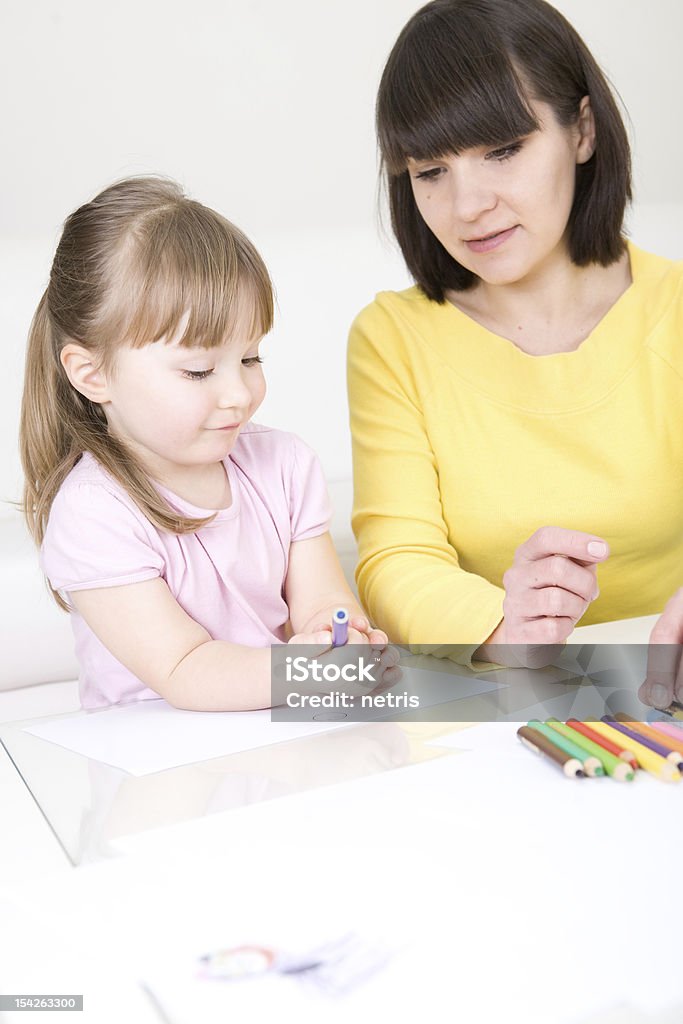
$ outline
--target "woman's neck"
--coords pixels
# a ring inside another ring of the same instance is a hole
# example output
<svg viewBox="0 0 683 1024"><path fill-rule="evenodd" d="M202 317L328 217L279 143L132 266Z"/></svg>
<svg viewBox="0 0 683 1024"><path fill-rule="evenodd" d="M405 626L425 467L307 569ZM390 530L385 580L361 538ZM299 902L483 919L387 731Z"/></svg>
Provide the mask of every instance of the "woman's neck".
<svg viewBox="0 0 683 1024"><path fill-rule="evenodd" d="M447 297L454 305L488 330L505 338L529 355L540 356L576 350L632 282L628 252L617 263L605 268L594 264L584 267L578 267L566 259L545 268L543 272L510 285L491 285L482 281L470 292L450 292Z"/></svg>

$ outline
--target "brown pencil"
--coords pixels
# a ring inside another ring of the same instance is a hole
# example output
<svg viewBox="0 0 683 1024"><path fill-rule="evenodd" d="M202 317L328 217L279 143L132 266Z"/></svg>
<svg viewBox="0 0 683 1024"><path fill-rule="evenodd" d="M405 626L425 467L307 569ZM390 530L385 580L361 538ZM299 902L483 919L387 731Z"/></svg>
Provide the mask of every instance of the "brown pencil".
<svg viewBox="0 0 683 1024"><path fill-rule="evenodd" d="M527 726L522 726L517 730L517 734L522 743L537 754L543 754L560 766L567 777L572 778L581 778L586 776L582 764L578 759L568 754L553 743L542 733Z"/></svg>

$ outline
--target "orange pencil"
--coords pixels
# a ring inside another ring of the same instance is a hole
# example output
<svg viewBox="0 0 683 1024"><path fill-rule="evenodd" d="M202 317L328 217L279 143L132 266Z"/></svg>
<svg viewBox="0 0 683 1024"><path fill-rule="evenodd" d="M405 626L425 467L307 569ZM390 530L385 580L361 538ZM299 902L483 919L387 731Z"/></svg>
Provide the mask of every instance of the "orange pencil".
<svg viewBox="0 0 683 1024"><path fill-rule="evenodd" d="M625 713L617 713L614 717L620 722L624 723L634 732L639 733L655 742L661 746L669 749L672 755L678 754L678 757L670 756L667 759L679 766L683 763L683 737L678 741L663 733L661 733L646 723L641 722Z"/></svg>

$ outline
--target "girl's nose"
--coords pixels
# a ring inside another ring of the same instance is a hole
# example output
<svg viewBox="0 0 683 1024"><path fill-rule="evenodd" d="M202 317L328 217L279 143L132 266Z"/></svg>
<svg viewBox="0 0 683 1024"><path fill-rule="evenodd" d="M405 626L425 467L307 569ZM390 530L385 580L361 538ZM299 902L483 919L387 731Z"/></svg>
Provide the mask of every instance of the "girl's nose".
<svg viewBox="0 0 683 1024"><path fill-rule="evenodd" d="M222 382L222 385L219 393L218 402L219 407L225 409L232 408L243 409L249 406L251 399L251 392L242 378L240 374L232 374Z"/></svg>

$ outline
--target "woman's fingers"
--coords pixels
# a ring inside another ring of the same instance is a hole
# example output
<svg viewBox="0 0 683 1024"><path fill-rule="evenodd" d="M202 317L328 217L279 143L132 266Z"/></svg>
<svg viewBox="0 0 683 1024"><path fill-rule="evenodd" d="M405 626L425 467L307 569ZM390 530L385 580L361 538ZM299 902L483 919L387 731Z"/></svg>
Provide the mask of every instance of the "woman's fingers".
<svg viewBox="0 0 683 1024"><path fill-rule="evenodd" d="M552 555L561 555L587 565L603 561L609 556L609 547L602 538L588 533L551 526L544 526L538 530L523 544L515 552L515 563L533 561L546 558Z"/></svg>
<svg viewBox="0 0 683 1024"><path fill-rule="evenodd" d="M683 701L683 667L681 663L681 644L683 640L683 588L677 591L667 603L663 613L657 621L652 631L649 642L646 678L639 690L639 698L645 704L660 709L668 708L674 699Z"/></svg>
<svg viewBox="0 0 683 1024"><path fill-rule="evenodd" d="M556 586L550 586L540 589L527 589L516 594L511 594L505 605L505 614L516 613L520 618L533 619L544 617L560 617L578 621L584 613L589 602L573 593Z"/></svg>
<svg viewBox="0 0 683 1024"><path fill-rule="evenodd" d="M506 643L544 646L564 643L590 603L598 596L597 565L609 555L608 545L598 536L583 532L548 526L538 530L516 550L513 564L502 577L505 590L504 609L504 634Z"/></svg>
<svg viewBox="0 0 683 1024"><path fill-rule="evenodd" d="M587 602L594 600L598 593L597 574L597 565L583 566L565 556L553 554L539 560L517 563L506 572L503 583L508 590L508 583L524 588L560 588L575 595Z"/></svg>

